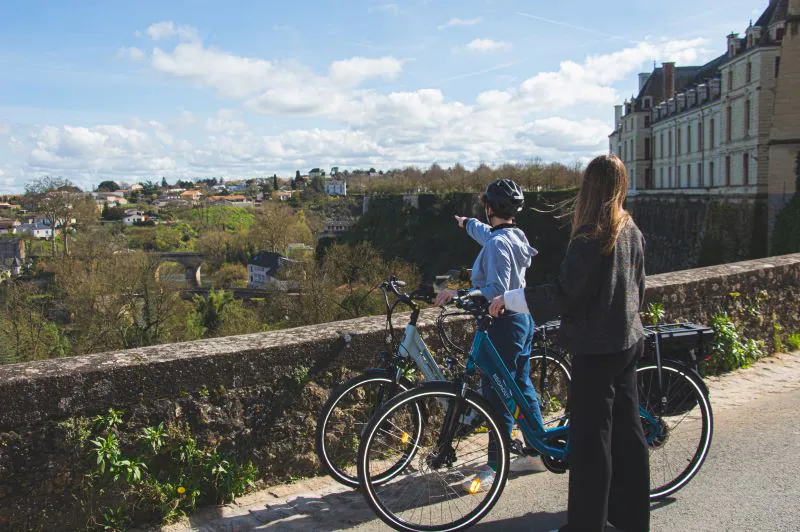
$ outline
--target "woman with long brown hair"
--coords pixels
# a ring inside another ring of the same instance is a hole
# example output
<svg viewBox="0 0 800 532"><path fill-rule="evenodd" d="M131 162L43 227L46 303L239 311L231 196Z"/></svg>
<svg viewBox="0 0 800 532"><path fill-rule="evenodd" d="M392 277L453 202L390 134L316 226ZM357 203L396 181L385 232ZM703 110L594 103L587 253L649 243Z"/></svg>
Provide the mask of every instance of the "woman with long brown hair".
<svg viewBox="0 0 800 532"><path fill-rule="evenodd" d="M622 162L612 154L593 159L586 168L575 205L570 242L556 282L507 292L493 300L489 310L495 317L505 310L530 313L540 324L561 315L560 341L573 355L573 371L570 392L570 431L568 521L561 531L603 531L607 521L624 532L649 531L649 452L639 416L635 366L643 351L644 332L639 313L645 289L644 238L624 206L628 184L628 175Z"/></svg>

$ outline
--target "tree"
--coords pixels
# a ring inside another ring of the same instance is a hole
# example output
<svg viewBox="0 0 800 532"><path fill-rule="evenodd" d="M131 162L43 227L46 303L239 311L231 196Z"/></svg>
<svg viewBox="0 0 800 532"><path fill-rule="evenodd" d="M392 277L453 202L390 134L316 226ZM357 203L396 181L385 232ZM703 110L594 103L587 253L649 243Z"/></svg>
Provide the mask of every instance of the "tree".
<svg viewBox="0 0 800 532"><path fill-rule="evenodd" d="M118 190L121 188L116 182L112 181L102 181L97 187L97 192L112 192Z"/></svg>
<svg viewBox="0 0 800 532"><path fill-rule="evenodd" d="M32 283L23 283L5 282L0 285L0 364L23 362L63 356L69 353L69 342L56 325L46 318L46 312L54 302L44 294L40 293Z"/></svg>
<svg viewBox="0 0 800 532"><path fill-rule="evenodd" d="M277 174L274 174L273 177L273 189L274 191L278 191L279 189L279 184L277 176Z"/></svg>
<svg viewBox="0 0 800 532"><path fill-rule="evenodd" d="M295 180L298 181L300 180L301 176L300 171L298 170L296 170Z"/></svg>
<svg viewBox="0 0 800 532"><path fill-rule="evenodd" d="M162 177L161 186L163 188L168 188L169 186L169 185L165 177Z"/></svg>
<svg viewBox="0 0 800 532"><path fill-rule="evenodd" d="M75 186L69 180L47 176L36 179L26 185L26 195L29 201L34 204L36 209L50 220L52 231L51 241L52 247L52 254L55 258L56 250L55 241L57 228L61 229L64 239L64 251L65 255L69 254L69 243L68 236L73 224L73 204L79 199L80 189Z"/></svg>
<svg viewBox="0 0 800 532"><path fill-rule="evenodd" d="M240 264L225 263L218 271L214 273L213 278L215 287L224 289L239 288L247 286L248 273L247 269L244 265Z"/></svg>
<svg viewBox="0 0 800 532"><path fill-rule="evenodd" d="M159 192L159 188L155 183L151 181L146 181L148 182L142 183L142 187L141 194L145 197L151 197L156 196Z"/></svg>
<svg viewBox="0 0 800 532"><path fill-rule="evenodd" d="M257 249L285 254L288 244L297 242L309 244L313 243L313 236L302 211L295 213L291 207L272 202L264 202L261 210L256 212L256 221L251 227L248 237Z"/></svg>

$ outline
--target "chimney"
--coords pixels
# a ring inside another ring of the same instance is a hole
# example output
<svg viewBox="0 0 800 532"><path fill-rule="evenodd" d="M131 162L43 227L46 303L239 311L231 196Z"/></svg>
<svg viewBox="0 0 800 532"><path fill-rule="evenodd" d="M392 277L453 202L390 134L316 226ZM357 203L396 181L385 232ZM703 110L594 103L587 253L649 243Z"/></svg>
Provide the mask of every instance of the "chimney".
<svg viewBox="0 0 800 532"><path fill-rule="evenodd" d="M697 90L698 88L699 101L701 102L705 102L708 98L708 85L704 83L699 85L698 84Z"/></svg>
<svg viewBox="0 0 800 532"><path fill-rule="evenodd" d="M663 76L663 83L664 99L667 100L671 99L674 95L675 87L675 76L674 72L675 66L675 62L662 62Z"/></svg>
<svg viewBox="0 0 800 532"><path fill-rule="evenodd" d="M616 105L614 106L615 116L615 130L620 128L621 119L622 115L622 105Z"/></svg>
<svg viewBox="0 0 800 532"><path fill-rule="evenodd" d="M721 87L720 78L714 78L709 81L710 91L710 97L715 98L720 95Z"/></svg>
<svg viewBox="0 0 800 532"><path fill-rule="evenodd" d="M641 92L649 78L651 74L649 73L639 73L638 77L639 81L639 91Z"/></svg>

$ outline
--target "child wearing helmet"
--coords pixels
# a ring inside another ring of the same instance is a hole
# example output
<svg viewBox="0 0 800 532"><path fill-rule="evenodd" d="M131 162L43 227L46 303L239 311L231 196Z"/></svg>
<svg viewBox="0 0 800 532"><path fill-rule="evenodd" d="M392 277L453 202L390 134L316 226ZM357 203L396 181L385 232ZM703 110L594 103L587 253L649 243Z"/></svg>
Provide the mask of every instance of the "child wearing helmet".
<svg viewBox="0 0 800 532"><path fill-rule="evenodd" d="M480 198L488 224L482 223L478 219L455 216L458 225L482 246L472 268L472 284L489 300L510 290L520 289L526 286L525 273L537 251L529 244L524 232L517 227L514 222L516 216L522 209L524 202L523 190L511 179L502 179L490 183ZM534 322L529 314L510 312L496 318L488 331L489 337L541 423L541 415L536 393L530 378L530 355L534 331ZM486 377L482 375L482 393L498 412L502 413L510 435L514 425L514 418L506 410L501 399L497 396ZM489 464L478 474L480 489L488 489L494 479L497 459L494 440L489 441ZM512 461L511 471L545 471L541 458L525 456ZM456 296L455 290L444 290L438 294L436 304L440 306ZM474 486L472 478L463 483L467 492Z"/></svg>

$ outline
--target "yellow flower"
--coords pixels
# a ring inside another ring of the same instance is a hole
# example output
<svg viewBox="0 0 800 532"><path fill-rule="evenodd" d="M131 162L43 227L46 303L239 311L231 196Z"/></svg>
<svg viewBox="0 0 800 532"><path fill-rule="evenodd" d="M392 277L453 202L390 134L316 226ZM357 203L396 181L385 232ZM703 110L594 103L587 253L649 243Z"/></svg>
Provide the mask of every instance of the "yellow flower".
<svg viewBox="0 0 800 532"><path fill-rule="evenodd" d="M185 494L186 490L186 488L182 486L179 486L176 491L177 491L177 493L181 495Z"/></svg>

